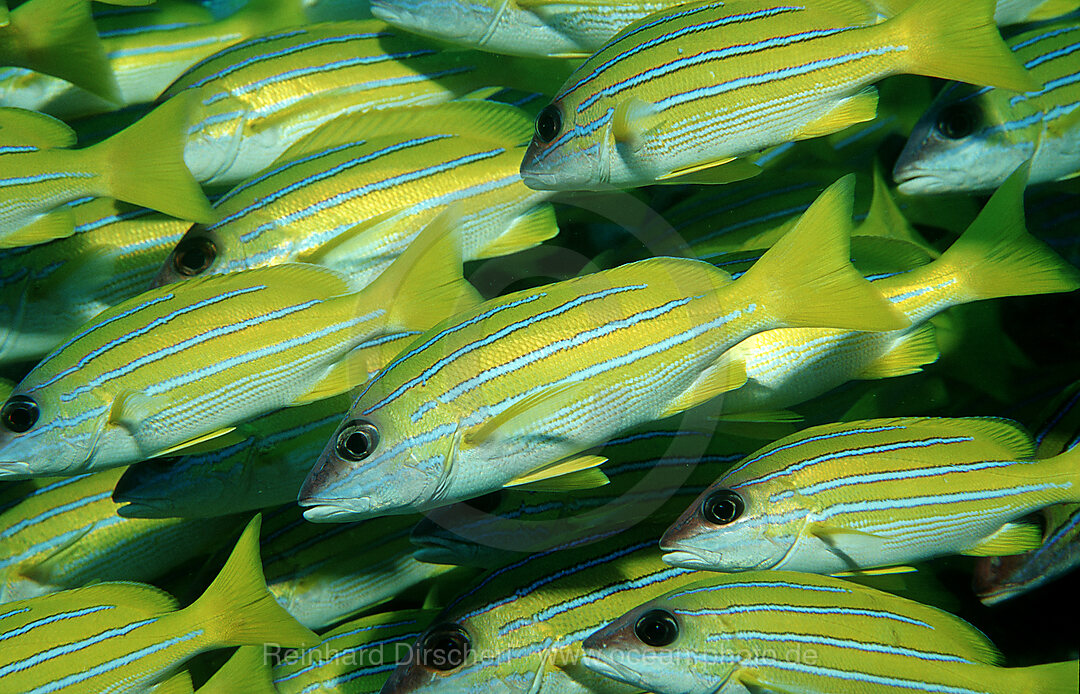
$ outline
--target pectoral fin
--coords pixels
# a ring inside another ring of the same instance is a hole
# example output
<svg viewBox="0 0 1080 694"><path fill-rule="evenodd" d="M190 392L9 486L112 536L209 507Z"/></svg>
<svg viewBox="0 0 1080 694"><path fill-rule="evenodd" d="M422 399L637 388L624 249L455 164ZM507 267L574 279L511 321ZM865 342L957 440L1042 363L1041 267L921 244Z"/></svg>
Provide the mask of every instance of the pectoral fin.
<svg viewBox="0 0 1080 694"><path fill-rule="evenodd" d="M39 217L34 221L12 232L3 234L0 238L0 248L8 248L41 244L55 239L68 237L74 233L75 225L75 219L74 214L70 207L63 205Z"/></svg>
<svg viewBox="0 0 1080 694"><path fill-rule="evenodd" d="M546 388L523 398L493 417L476 429L463 436L463 446L468 447L476 447L498 436L500 431L509 432L525 428L532 422L539 420L570 402L583 386L579 383L568 383Z"/></svg>
<svg viewBox="0 0 1080 694"><path fill-rule="evenodd" d="M639 150L644 142L644 138L658 127L656 106L637 98L631 98L622 101L616 106L612 118L612 134L616 142L629 148L633 151Z"/></svg>
<svg viewBox="0 0 1080 694"><path fill-rule="evenodd" d="M889 351L880 357L858 374L859 379L873 379L907 375L919 372L924 365L935 362L938 358L939 354L933 326L927 323L907 335Z"/></svg>
<svg viewBox="0 0 1080 694"><path fill-rule="evenodd" d="M163 450L150 457L162 457L172 455L181 451L187 454L215 450L221 446L216 444L205 448L195 448L199 445L219 438L234 431L236 426L229 426L191 439Z"/></svg>
<svg viewBox="0 0 1080 694"><path fill-rule="evenodd" d="M536 491L542 489L551 491L573 489L591 488L607 484L609 480L603 472L593 469L604 463L608 459L595 455L585 455L563 460L544 468L518 477L506 483L503 487L514 487L528 485L531 490ZM555 482L555 478L569 478ZM552 481L549 485L537 483Z"/></svg>

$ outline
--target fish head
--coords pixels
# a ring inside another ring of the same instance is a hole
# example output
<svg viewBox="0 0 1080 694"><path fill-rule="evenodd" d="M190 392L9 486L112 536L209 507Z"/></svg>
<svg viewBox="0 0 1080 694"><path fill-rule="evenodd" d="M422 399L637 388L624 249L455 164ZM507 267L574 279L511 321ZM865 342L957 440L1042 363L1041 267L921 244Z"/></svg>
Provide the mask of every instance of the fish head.
<svg viewBox="0 0 1080 694"><path fill-rule="evenodd" d="M237 271L253 266L248 263L244 251L244 244L233 234L221 233L214 224L209 227L197 224L189 229L170 253L154 281L152 286L156 287L200 277Z"/></svg>
<svg viewBox="0 0 1080 694"><path fill-rule="evenodd" d="M729 572L768 569L777 566L790 553L798 538L798 528L804 515L797 507L789 512L782 507L791 505L790 496L764 489L765 485L742 485L722 478L702 493L663 535L660 546L666 553L662 560L672 566ZM778 496L788 500L777 503Z"/></svg>
<svg viewBox="0 0 1080 694"><path fill-rule="evenodd" d="M464 501L432 509L414 526L410 534L410 542L417 547L413 555L417 560L437 564L448 564L481 567L488 567L506 560L505 539L499 535L510 529L520 532L519 525L506 523L503 516L509 509L507 490L497 490L488 494Z"/></svg>
<svg viewBox="0 0 1080 694"><path fill-rule="evenodd" d="M448 436L439 437L440 431L426 432L436 439L434 449L443 442L445 450L428 454L432 447L427 435L417 435L405 424L396 422L392 412L363 412L359 402L334 434L301 487L298 504L306 508L304 516L314 522L334 522L413 512L423 509L426 502L435 496L442 480L451 443Z"/></svg>
<svg viewBox="0 0 1080 694"><path fill-rule="evenodd" d="M1011 172L1034 155L1035 147L1030 132L1041 117L1023 102L1010 106L1007 92L956 86L943 91L915 126L894 167L893 177L901 193L916 195L992 190L1000 186ZM1030 119L1032 123L1025 127L1017 127Z"/></svg>
<svg viewBox="0 0 1080 694"><path fill-rule="evenodd" d="M634 608L587 637L582 644L584 654L581 661L584 666L602 675L648 691L684 692L688 694L712 694L719 691L716 685L721 664L714 664L708 673L698 672L701 668L692 656L695 650L694 644L704 644L706 634L700 633L703 620L690 618L674 607L667 595Z"/></svg>
<svg viewBox="0 0 1080 694"><path fill-rule="evenodd" d="M70 402L62 402L59 388L51 387L36 388L27 386L35 372L31 372L0 407L0 479L23 479L47 475L73 474L85 469L108 418L109 407L105 404L95 407L90 397L75 398Z"/></svg>
<svg viewBox="0 0 1080 694"><path fill-rule="evenodd" d="M128 518L170 518L178 515L170 500L177 490L176 485L185 486L191 482L178 464L182 459L179 455L147 459L129 466L117 481L112 494L113 501L123 505L117 511L118 515ZM196 480L204 499L226 501L230 496L221 489L207 490L207 481Z"/></svg>
<svg viewBox="0 0 1080 694"><path fill-rule="evenodd" d="M591 110L579 115L572 99L557 97L540 111L535 120L534 136L526 151L520 169L522 179L528 187L538 190L594 190L609 187L602 164L606 160L603 154L612 150L608 145L611 114L588 122L578 123L582 116L592 117Z"/></svg>
<svg viewBox="0 0 1080 694"><path fill-rule="evenodd" d="M498 18L495 3L478 1L464 3L453 0L441 0L420 4L406 0L372 0L370 7L373 16L390 24L418 34L440 38L453 42L479 46L483 45Z"/></svg>

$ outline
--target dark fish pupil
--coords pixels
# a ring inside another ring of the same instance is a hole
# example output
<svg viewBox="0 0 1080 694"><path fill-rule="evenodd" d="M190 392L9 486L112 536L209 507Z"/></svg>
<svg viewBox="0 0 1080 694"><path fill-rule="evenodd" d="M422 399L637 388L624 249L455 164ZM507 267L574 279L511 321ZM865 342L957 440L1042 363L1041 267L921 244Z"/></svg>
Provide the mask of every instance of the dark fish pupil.
<svg viewBox="0 0 1080 694"><path fill-rule="evenodd" d="M678 624L670 613L663 610L651 610L640 617L634 626L635 634L644 644L655 647L662 647L671 644L678 637L679 629Z"/></svg>
<svg viewBox="0 0 1080 694"><path fill-rule="evenodd" d="M353 420L346 425L338 436L337 443L337 452L344 459L355 462L368 457L378 444L378 431L374 424L365 420Z"/></svg>
<svg viewBox="0 0 1080 694"><path fill-rule="evenodd" d="M460 667L465 661L470 649L470 640L467 634L459 627L455 625L445 625L434 628L424 639L420 648L421 663L430 668L442 671L448 671Z"/></svg>
<svg viewBox="0 0 1080 694"><path fill-rule="evenodd" d="M978 122L977 113L971 105L965 103L953 105L943 110L938 119L937 128L947 139L960 139L971 135L975 130Z"/></svg>
<svg viewBox="0 0 1080 694"><path fill-rule="evenodd" d="M535 125L537 138L543 143L548 143L557 137L561 128L561 115L559 109L554 105L548 105L538 114Z"/></svg>
<svg viewBox="0 0 1080 694"><path fill-rule="evenodd" d="M719 525L728 524L740 517L744 510L744 503L740 495L731 490L720 490L707 498L702 507L702 512L705 519L714 524Z"/></svg>
<svg viewBox="0 0 1080 694"><path fill-rule="evenodd" d="M39 416L39 408L33 400L25 396L18 395L12 397L4 406L0 414L0 418L7 429L15 433L23 433L30 429L36 422Z"/></svg>
<svg viewBox="0 0 1080 694"><path fill-rule="evenodd" d="M205 271L213 262L216 257L216 245L207 237L194 237L181 241L176 250L174 258L174 267L179 274L186 277L192 277Z"/></svg>

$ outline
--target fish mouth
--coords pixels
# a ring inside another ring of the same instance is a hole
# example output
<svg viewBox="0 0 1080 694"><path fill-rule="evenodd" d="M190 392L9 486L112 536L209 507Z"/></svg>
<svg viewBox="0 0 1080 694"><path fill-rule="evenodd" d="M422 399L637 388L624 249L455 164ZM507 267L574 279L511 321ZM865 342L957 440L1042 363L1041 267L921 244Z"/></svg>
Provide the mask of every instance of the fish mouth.
<svg viewBox="0 0 1080 694"><path fill-rule="evenodd" d="M603 659L599 656L586 653L581 658L580 663L587 668L603 676L635 686L639 686L644 689L648 689L640 675L623 665Z"/></svg>
<svg viewBox="0 0 1080 694"><path fill-rule="evenodd" d="M554 191L559 189L556 184L555 174L551 173L532 172L528 172L523 169L520 174L522 179L526 186L534 190Z"/></svg>
<svg viewBox="0 0 1080 694"><path fill-rule="evenodd" d="M124 503L116 509L116 514L124 518L139 519L155 519L173 517L164 512L150 500L144 500L123 502L123 499L116 499L114 495L114 502Z"/></svg>
<svg viewBox="0 0 1080 694"><path fill-rule="evenodd" d="M303 512L304 518L310 522L323 523L347 522L366 518L372 514L358 511L343 504L331 502L317 501L300 501L301 506L308 506Z"/></svg>
<svg viewBox="0 0 1080 694"><path fill-rule="evenodd" d="M33 476L29 464L25 462L17 461L11 461L7 462L0 462L0 479L18 480L19 479L27 479Z"/></svg>
<svg viewBox="0 0 1080 694"><path fill-rule="evenodd" d="M714 565L704 557L696 552L683 550L668 551L662 555L661 560L666 564L677 567L696 569L711 569Z"/></svg>

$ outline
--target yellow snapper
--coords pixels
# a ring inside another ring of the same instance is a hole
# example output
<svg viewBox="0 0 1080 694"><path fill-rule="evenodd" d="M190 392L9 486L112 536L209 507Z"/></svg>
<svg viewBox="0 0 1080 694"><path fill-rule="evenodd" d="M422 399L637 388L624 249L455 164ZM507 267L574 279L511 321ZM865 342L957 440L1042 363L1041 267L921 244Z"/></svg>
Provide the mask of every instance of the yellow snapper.
<svg viewBox="0 0 1080 694"><path fill-rule="evenodd" d="M116 76L119 101L108 101L66 80L25 69L12 69L0 74L0 104L41 111L65 119L113 110L117 107L153 101L191 65L219 50L253 35L305 22L299 0L252 0L236 13L217 21L206 7L183 0L158 0L144 7L112 8L95 12L95 21L111 74Z"/></svg>
<svg viewBox="0 0 1080 694"><path fill-rule="evenodd" d="M191 223L107 198L95 198L71 202L75 223L73 235L41 244L0 250L0 364L40 359L62 342L64 338L102 311L146 290L170 251L182 237Z"/></svg>
<svg viewBox="0 0 1080 694"><path fill-rule="evenodd" d="M984 555L1016 553L1038 546L1042 534L1037 526L1015 521L1050 504L1080 502L1080 448L1046 460L1032 460L1034 449L1029 435L1011 421L994 419L903 418L859 421L812 427L761 449L721 477L685 511L660 540L666 562L674 565L722 571L778 569L828 573L901 564L953 553Z"/></svg>
<svg viewBox="0 0 1080 694"><path fill-rule="evenodd" d="M659 11L680 4L677 0L610 0L603 2L579 2L560 0L449 0L414 2L407 0L372 0L371 9L374 16L395 26L420 34L495 53L538 57L587 56L599 49L625 25Z"/></svg>
<svg viewBox="0 0 1080 694"><path fill-rule="evenodd" d="M1072 19L1062 23L1044 26L1010 37L1008 44L1016 56L1043 86L1037 90L978 89L965 84L948 84L916 125L892 173L904 194L929 194L994 189L1015 167L1031 159L1030 183L1040 183L1070 177L1080 172L1080 20Z"/></svg>
<svg viewBox="0 0 1080 694"><path fill-rule="evenodd" d="M974 222L952 246L933 263L905 272L882 273L872 284L910 321L910 328L882 333L815 328L792 328L761 332L742 341L727 352L730 359L744 361L747 384L727 394L722 403L723 412L773 411L803 402L854 378L881 378L910 374L938 358L933 329L927 321L952 306L999 297L1073 291L1080 286L1080 272L1043 243L1025 232L1023 196L1027 170L1023 166L997 191ZM872 241L892 259L907 251L891 239L861 238ZM884 211L873 208L865 226L873 224Z"/></svg>
<svg viewBox="0 0 1080 694"><path fill-rule="evenodd" d="M679 6L631 24L576 70L536 120L536 133L520 169L526 183L533 188L568 190L646 185L687 174L724 177L725 171L698 173L772 145L824 135L875 117L878 97L870 83L896 73L914 73L1024 90L1039 87L1009 52L993 24L990 0L961 0L946 6L935 0L921 0L889 21L872 25L867 5L857 0L802 5L762 0L738 0L726 3L709 0ZM735 171L735 177L750 175L744 162Z"/></svg>
<svg viewBox="0 0 1080 694"><path fill-rule="evenodd" d="M712 577L672 591L620 615L584 640L584 665L598 673L657 694L742 694L748 691L811 694L896 694L916 691L943 694L1062 694L1077 691L1077 661L1004 669L1002 656L979 630L947 612L865 586L833 578L784 571Z"/></svg>
<svg viewBox="0 0 1080 694"><path fill-rule="evenodd" d="M183 124L193 103L191 96L157 109L128 128L99 144L79 150L67 149L75 143L75 134L67 125L46 115L20 109L0 109L0 186L6 203L0 208L0 247L28 245L71 235L75 227L75 216L67 203L89 196L109 197L157 210L178 218L209 223L216 219L209 202L185 165L181 154L183 142Z"/></svg>
<svg viewBox="0 0 1080 694"><path fill-rule="evenodd" d="M235 517L224 517L210 521L177 519L159 520L128 519L117 516L117 504L109 497L123 469L118 469L63 478L40 478L38 488L28 493L18 503L0 511L0 602L8 602L106 580L154 580L188 560L213 551L221 538L239 528Z"/></svg>
<svg viewBox="0 0 1080 694"><path fill-rule="evenodd" d="M330 520L423 510L480 495L512 483L521 484L593 468L603 459L580 453L635 425L677 414L744 384L746 372L723 357L726 350L749 335L771 328L828 325L870 330L902 328L907 322L850 265L848 243L850 209L844 209L847 178L827 190L793 229L738 281L702 261L659 257L500 297L445 321L422 335L368 384L301 489L300 502L310 520Z"/></svg>
<svg viewBox="0 0 1080 694"><path fill-rule="evenodd" d="M580 664L581 642L586 636L632 606L699 579L697 572L665 566L659 559L655 543L657 523L645 522L623 532L587 533L576 540L487 572L452 600L416 642L384 686L381 694L520 694L531 691L540 694L637 694L640 689L619 684L591 672Z"/></svg>
<svg viewBox="0 0 1080 694"><path fill-rule="evenodd" d="M138 583L106 583L0 605L0 687L3 691L36 694L51 692L139 692L166 679L183 662L204 651L236 645L270 643L296 647L316 646L321 639L289 616L268 594L261 570L258 550L259 516L250 522L217 578L193 604L181 610L173 598L156 587Z"/></svg>
<svg viewBox="0 0 1080 694"><path fill-rule="evenodd" d="M0 65L28 68L66 80L111 103L121 104L122 96L91 15L89 0L28 0L11 11L0 29Z"/></svg>
<svg viewBox="0 0 1080 694"><path fill-rule="evenodd" d="M352 350L382 335L427 328L455 310L478 302L475 291L462 277L455 239L444 215L374 283L359 293L350 293L347 278L317 265L288 264L196 280L143 293L98 315L40 362L22 381L0 410L0 477L66 474L115 466L171 452L231 431L237 423L275 409L346 392L365 377L370 350Z"/></svg>
<svg viewBox="0 0 1080 694"><path fill-rule="evenodd" d="M557 64L541 70L527 62L471 51L450 51L376 20L316 24L260 35L235 44L195 64L161 96L168 99L188 89L200 93L201 105L190 121L184 157L198 180L217 185L236 184L268 167L293 144L323 124L345 114L450 101L499 84L552 93L568 71Z"/></svg>
<svg viewBox="0 0 1080 694"><path fill-rule="evenodd" d="M217 202L218 223L193 227L166 261L156 282L162 284L205 274L217 274L292 261L313 262L347 274L354 289L363 288L407 247L422 227L451 205L459 218L458 236L464 260L482 259L523 250L557 234L558 230L548 193L535 192L523 185L518 171L522 148L532 130L527 116L514 106L483 101L468 101L344 116L328 123L290 148L271 168L237 186Z"/></svg>

